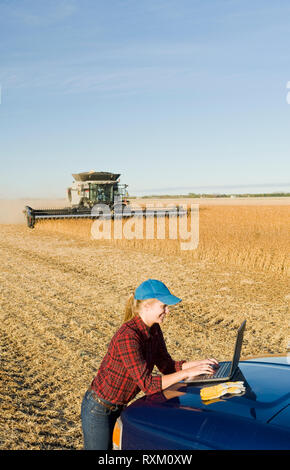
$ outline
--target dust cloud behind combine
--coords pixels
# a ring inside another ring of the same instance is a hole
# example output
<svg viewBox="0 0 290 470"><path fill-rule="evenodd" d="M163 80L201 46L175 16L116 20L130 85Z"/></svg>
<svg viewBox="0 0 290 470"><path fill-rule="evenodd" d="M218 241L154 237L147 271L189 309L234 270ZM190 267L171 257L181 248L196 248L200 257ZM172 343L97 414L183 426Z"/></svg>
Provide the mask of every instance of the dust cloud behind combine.
<svg viewBox="0 0 290 470"><path fill-rule="evenodd" d="M47 208L60 208L64 207L67 203L65 199L28 199L0 199L0 224L19 224L26 223L23 211L26 205L36 209Z"/></svg>

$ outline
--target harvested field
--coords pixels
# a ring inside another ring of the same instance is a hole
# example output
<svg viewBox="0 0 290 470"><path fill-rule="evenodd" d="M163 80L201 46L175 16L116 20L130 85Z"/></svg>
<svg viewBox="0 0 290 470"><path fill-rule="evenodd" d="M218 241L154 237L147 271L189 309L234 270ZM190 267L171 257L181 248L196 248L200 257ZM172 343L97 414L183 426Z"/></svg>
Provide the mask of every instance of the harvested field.
<svg viewBox="0 0 290 470"><path fill-rule="evenodd" d="M40 224L32 231L23 224L2 224L0 234L1 270L0 297L1 307L1 412L0 449L82 449L82 440L80 418L80 405L82 397L97 370L111 337L120 325L125 302L128 296L140 282L149 277L163 280L174 293L183 298L183 302L173 309L162 326L169 351L175 359L194 359L213 356L220 360L228 359L231 354L233 343L225 338L234 339L236 328L244 318L248 320L243 351L243 356L286 353L289 336L289 303L290 299L289 270L289 206L242 206L237 213L233 205L226 207L216 206L215 211L208 205L200 213L200 253L181 252L168 240L144 240L92 241L86 234L90 232L84 226L77 235L53 231L51 225Z"/></svg>

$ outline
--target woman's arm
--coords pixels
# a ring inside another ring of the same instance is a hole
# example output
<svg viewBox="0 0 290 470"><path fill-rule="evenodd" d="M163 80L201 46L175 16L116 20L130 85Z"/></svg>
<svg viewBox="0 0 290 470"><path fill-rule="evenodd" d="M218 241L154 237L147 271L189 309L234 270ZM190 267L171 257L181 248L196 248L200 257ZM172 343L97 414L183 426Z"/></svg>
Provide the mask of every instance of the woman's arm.
<svg viewBox="0 0 290 470"><path fill-rule="evenodd" d="M137 335L125 335L118 339L118 345L117 345L121 360L128 373L136 384L144 393L149 394L155 393L165 389L174 384L182 380L204 374L209 374L213 373L213 369L207 360L202 361L183 363L187 366L175 372L165 374L161 376L153 376L148 369L148 365L143 355L140 340ZM162 356L162 363L170 358L172 362L174 362L170 357L165 347Z"/></svg>
<svg viewBox="0 0 290 470"><path fill-rule="evenodd" d="M182 370L176 372L171 374L163 375L162 378L162 390L163 390L180 381L190 378L205 374L213 374L214 370L212 366L207 362L208 360L202 361L195 361L196 362L193 366L188 364L192 364L194 362L188 363L184 363L183 365L187 364L187 367L182 368Z"/></svg>

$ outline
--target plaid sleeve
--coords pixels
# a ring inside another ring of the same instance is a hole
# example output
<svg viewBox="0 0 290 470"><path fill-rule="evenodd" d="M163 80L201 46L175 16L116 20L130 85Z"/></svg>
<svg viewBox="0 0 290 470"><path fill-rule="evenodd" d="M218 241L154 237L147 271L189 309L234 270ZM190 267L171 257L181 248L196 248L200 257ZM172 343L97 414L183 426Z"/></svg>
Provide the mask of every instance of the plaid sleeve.
<svg viewBox="0 0 290 470"><path fill-rule="evenodd" d="M168 374L176 372L182 369L182 364L187 361L182 360L180 361L174 361L168 352L166 346L162 331L158 324L156 333L158 337L158 345L159 343L158 353L156 356L155 363L159 370L164 374Z"/></svg>
<svg viewBox="0 0 290 470"><path fill-rule="evenodd" d="M149 370L145 359L143 355L140 340L137 336L128 334L123 336L118 339L117 347L120 357L128 373L133 380L144 393L149 395L158 392L162 391L162 380L161 376L153 376Z"/></svg>

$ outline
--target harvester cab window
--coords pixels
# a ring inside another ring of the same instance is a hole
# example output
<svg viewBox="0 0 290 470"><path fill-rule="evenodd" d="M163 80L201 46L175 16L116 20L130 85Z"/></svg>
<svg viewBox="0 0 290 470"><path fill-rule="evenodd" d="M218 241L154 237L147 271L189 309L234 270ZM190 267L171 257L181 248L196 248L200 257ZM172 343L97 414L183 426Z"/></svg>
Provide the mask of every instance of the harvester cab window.
<svg viewBox="0 0 290 470"><path fill-rule="evenodd" d="M97 197L98 201L105 202L106 200L105 192L103 188L99 187L98 186L97 193Z"/></svg>

